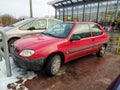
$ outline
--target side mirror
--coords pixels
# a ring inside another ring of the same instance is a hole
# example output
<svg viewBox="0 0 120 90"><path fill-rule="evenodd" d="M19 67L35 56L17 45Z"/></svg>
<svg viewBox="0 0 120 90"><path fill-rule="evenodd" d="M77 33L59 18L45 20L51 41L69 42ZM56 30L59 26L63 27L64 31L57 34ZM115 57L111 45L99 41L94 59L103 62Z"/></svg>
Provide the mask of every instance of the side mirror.
<svg viewBox="0 0 120 90"><path fill-rule="evenodd" d="M35 27L33 26L31 27L29 27L28 30L35 30Z"/></svg>
<svg viewBox="0 0 120 90"><path fill-rule="evenodd" d="M81 37L77 35L72 35L71 39L70 40L70 41L74 41L82 39L81 38Z"/></svg>

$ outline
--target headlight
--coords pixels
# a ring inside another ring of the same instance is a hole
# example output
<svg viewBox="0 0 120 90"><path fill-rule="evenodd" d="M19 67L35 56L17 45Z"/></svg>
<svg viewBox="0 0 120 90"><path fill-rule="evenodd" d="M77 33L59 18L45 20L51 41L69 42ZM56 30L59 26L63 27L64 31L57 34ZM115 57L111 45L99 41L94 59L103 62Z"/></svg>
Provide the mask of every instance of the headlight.
<svg viewBox="0 0 120 90"><path fill-rule="evenodd" d="M19 54L22 56L26 56L27 57L31 56L35 53L34 50L24 50Z"/></svg>

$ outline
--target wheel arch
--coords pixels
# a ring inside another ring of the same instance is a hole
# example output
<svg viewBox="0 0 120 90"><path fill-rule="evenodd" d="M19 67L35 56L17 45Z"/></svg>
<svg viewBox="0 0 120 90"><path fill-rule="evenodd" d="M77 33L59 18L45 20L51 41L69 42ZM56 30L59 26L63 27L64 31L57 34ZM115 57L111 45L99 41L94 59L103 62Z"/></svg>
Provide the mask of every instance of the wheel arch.
<svg viewBox="0 0 120 90"><path fill-rule="evenodd" d="M62 64L64 64L65 60L65 56L64 56L63 52L58 51L58 52L51 53L46 59L45 63L45 67L50 57L56 54L60 55L62 59L60 60L62 60Z"/></svg>
<svg viewBox="0 0 120 90"><path fill-rule="evenodd" d="M20 39L22 37L12 37L8 39L8 44L11 40L16 39Z"/></svg>

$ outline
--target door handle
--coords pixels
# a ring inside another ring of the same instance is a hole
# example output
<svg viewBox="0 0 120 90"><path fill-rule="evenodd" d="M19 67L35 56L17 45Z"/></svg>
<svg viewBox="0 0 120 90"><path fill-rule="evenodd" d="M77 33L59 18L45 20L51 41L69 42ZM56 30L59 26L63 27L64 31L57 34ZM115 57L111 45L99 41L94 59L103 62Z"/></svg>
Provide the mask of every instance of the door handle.
<svg viewBox="0 0 120 90"><path fill-rule="evenodd" d="M96 39L92 38L92 42L94 42L94 40Z"/></svg>

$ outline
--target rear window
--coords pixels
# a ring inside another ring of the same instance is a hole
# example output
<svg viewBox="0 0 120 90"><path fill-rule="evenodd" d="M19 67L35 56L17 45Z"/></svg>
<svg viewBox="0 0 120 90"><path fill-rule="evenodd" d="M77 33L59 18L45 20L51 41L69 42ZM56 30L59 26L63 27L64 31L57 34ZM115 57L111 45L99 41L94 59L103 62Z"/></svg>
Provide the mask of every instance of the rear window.
<svg viewBox="0 0 120 90"><path fill-rule="evenodd" d="M93 36L98 36L103 34L103 33L99 26L95 24L90 24L90 25L92 29Z"/></svg>
<svg viewBox="0 0 120 90"><path fill-rule="evenodd" d="M89 24L78 24L75 29L73 33L73 35L78 35L82 38L92 37L91 36L90 29L88 25Z"/></svg>

